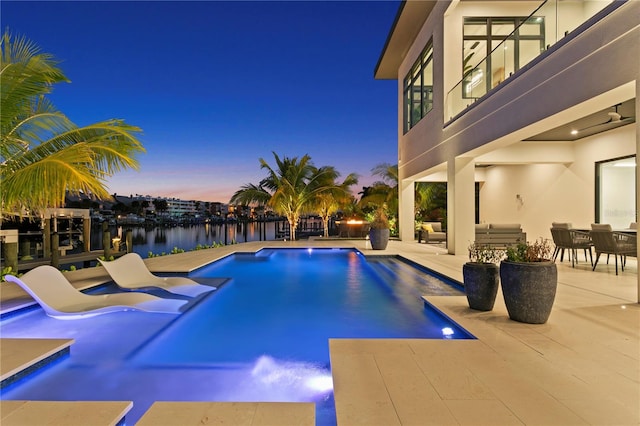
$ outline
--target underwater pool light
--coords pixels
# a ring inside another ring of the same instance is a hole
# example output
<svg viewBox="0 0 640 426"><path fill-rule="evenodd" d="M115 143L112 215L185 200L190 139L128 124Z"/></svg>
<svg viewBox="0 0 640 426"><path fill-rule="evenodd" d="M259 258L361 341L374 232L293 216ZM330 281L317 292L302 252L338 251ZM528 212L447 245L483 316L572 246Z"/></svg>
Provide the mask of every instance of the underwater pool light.
<svg viewBox="0 0 640 426"><path fill-rule="evenodd" d="M446 327L442 328L442 333L445 338L448 338L454 334L454 330L450 327Z"/></svg>
<svg viewBox="0 0 640 426"><path fill-rule="evenodd" d="M319 375L317 376L308 378L305 383L307 387L315 391L325 393L323 392L328 392L333 390L333 383L331 375Z"/></svg>

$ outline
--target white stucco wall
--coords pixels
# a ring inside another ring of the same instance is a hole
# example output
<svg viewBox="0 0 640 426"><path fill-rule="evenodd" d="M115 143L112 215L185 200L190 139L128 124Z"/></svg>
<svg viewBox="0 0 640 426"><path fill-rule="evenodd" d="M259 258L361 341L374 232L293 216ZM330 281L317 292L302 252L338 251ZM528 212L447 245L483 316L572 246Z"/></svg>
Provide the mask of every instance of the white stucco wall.
<svg viewBox="0 0 640 426"><path fill-rule="evenodd" d="M480 197L480 221L488 223L521 223L528 239L532 240L540 237L551 238L549 230L552 222L570 222L576 227L589 228L595 217L595 162L635 154L635 125L629 125L614 130L577 141L574 146L575 162L568 164L503 165L490 167L485 170L485 182L481 184ZM516 197L517 193L522 197L522 204Z"/></svg>

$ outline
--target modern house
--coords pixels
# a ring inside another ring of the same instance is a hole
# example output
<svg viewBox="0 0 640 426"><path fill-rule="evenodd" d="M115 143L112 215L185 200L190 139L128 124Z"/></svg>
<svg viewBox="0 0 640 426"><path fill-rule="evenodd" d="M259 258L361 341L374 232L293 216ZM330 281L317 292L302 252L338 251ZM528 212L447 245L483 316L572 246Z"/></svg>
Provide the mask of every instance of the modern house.
<svg viewBox="0 0 640 426"><path fill-rule="evenodd" d="M465 254L469 243L474 240L475 223L520 223L529 240L550 237L551 222L571 222L574 227L589 229L592 223L610 223L615 228L626 228L637 219L639 185L635 165L640 137L637 121L640 68L640 2L573 0L515 1L450 0L446 1L402 1L375 70L375 78L398 80L398 155L400 206L400 238L405 241L414 239L414 184L420 181L447 182L447 246L450 254Z"/></svg>

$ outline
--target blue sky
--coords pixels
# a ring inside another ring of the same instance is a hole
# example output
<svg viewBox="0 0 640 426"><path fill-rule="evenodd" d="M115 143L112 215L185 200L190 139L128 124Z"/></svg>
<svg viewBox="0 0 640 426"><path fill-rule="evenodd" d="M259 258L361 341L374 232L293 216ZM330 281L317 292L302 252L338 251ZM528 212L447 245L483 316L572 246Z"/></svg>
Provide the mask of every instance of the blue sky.
<svg viewBox="0 0 640 426"><path fill-rule="evenodd" d="M112 118L120 118L143 129L141 139L147 152L139 157L140 171L119 172L107 181L111 193L138 194L226 202L242 184L259 182L265 175L257 160L261 157L274 165L272 150L281 156L300 157L308 153L316 166L333 165L343 174L356 173L361 176L356 192L378 178L371 175L371 169L379 163L397 163L397 81L374 80L373 72L398 8L399 1L198 1L194 2L144 1L3 2L1 6L2 28L27 37L61 61L60 66L72 83L56 85L51 98L57 107L80 126Z"/></svg>

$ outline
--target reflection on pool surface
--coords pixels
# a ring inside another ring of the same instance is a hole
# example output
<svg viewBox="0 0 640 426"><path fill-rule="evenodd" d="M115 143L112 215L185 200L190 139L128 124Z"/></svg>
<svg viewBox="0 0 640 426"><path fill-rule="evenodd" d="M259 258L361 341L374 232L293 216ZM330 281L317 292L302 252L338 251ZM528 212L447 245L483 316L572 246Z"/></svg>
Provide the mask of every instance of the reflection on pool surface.
<svg viewBox="0 0 640 426"><path fill-rule="evenodd" d="M317 425L335 424L328 344L329 338L473 338L468 333L433 309L426 308L420 298L421 272L416 271L417 278L410 278L406 270L382 274L357 251L340 249L284 249L261 251L255 254L236 254L199 270L192 277L231 277L232 281L203 299L180 317L132 312L116 313L78 321L60 321L46 317L40 309L5 321L0 324L3 337L67 337L76 339L69 358L61 360L32 379L25 380L3 390L3 399L57 399L134 400L134 407L127 417L129 423L135 422L155 400L196 401L309 401L317 403ZM441 283L442 291L451 292L451 284ZM452 294L462 294L455 288Z"/></svg>

